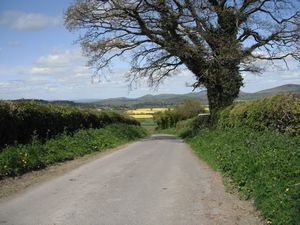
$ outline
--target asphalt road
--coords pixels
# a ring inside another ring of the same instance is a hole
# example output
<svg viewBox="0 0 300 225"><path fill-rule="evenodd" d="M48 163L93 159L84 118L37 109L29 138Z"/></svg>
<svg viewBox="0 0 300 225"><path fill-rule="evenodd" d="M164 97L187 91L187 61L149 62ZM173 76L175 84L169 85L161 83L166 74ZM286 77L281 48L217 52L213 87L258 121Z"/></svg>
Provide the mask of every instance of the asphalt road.
<svg viewBox="0 0 300 225"><path fill-rule="evenodd" d="M212 225L216 224L229 225L239 224L248 225L254 225L261 224L257 217L252 205L248 202L241 201L235 196L225 192L219 175L211 170L207 165L197 159L186 144L179 139L168 135L158 135L147 139L130 144L119 151L115 151L63 175L42 183L11 199L0 203L0 224L11 225L119 225Z"/></svg>

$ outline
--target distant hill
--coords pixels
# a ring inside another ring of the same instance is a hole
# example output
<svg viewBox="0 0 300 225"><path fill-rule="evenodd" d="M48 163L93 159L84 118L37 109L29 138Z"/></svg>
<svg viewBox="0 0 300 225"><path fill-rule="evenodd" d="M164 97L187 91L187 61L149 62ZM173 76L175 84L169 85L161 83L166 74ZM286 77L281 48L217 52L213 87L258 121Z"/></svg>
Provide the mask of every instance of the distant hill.
<svg viewBox="0 0 300 225"><path fill-rule="evenodd" d="M253 100L281 93L300 93L300 85L294 84L288 84L264 90L263 90L253 93L247 93L241 92L240 95L239 100Z"/></svg>
<svg viewBox="0 0 300 225"><path fill-rule="evenodd" d="M75 106L79 106L85 108L93 108L96 106L93 104L78 102L76 102L68 100L51 100L33 99L15 99L17 100L12 100L10 101L17 102L28 102L33 101L45 104L63 105Z"/></svg>
<svg viewBox="0 0 300 225"><path fill-rule="evenodd" d="M66 100L48 101L36 99L24 99L12 100L15 101L30 101L34 100L43 103L47 103L67 105L75 105L83 107L90 107L113 108L119 109L130 108L157 107L171 107L175 106L179 104L185 100L190 98L199 100L208 105L207 94L206 90L203 91L184 94L169 94L151 95L147 95L137 98L125 98L125 97L105 99L101 100L93 99L75 100L71 101ZM280 86L263 90L253 93L240 92L239 98L237 100L245 101L258 99L280 93L300 93L300 85L296 84L288 84Z"/></svg>
<svg viewBox="0 0 300 225"><path fill-rule="evenodd" d="M48 103L52 104L65 105L76 105L76 103L72 101L66 100L56 100L50 101L39 99L15 99L17 100L13 100L11 101L18 102L28 102L33 101L42 103L46 104Z"/></svg>
<svg viewBox="0 0 300 225"><path fill-rule="evenodd" d="M139 98L123 98L125 97L117 98L113 98L88 102L88 104L92 104L101 107L151 107L172 106L176 105L188 98L196 98L202 100L203 102L207 102L206 92L206 90L204 94L203 92L184 94L183 95L177 94L170 94L150 95L146 95Z"/></svg>
<svg viewBox="0 0 300 225"><path fill-rule="evenodd" d="M266 93L270 94L268 93L275 94L281 93L294 92L292 93L296 92L300 92L300 85L294 84L286 84L288 85L284 85L268 89L263 90L256 93Z"/></svg>
<svg viewBox="0 0 300 225"><path fill-rule="evenodd" d="M191 98L198 99L207 104L208 102L207 97L207 93L204 89L204 91L196 92L185 94L169 94L151 95L147 95L137 98L123 98L125 97L117 98L113 98L101 100L97 100L85 101L83 102L100 107L120 107L124 108L129 107L129 108L152 107L171 107L177 105L186 99ZM294 84L288 84L268 89L253 93L240 92L240 96L237 100L253 100L272 95L280 93L290 93L288 92L296 93L300 93L300 85Z"/></svg>

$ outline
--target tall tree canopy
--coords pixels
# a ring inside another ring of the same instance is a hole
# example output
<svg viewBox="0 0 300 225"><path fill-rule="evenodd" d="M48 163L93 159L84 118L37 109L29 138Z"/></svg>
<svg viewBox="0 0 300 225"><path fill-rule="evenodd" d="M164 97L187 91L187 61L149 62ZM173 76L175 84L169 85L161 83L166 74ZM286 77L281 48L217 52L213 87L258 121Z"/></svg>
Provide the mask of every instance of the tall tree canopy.
<svg viewBox="0 0 300 225"><path fill-rule="evenodd" d="M99 70L108 66L111 61L124 54L131 57L131 75L135 78L148 77L152 84L156 84L182 66L188 68L194 75L196 79L193 87L205 86L207 90L211 113L230 104L238 95L243 82L241 71L259 72L260 68L254 63L258 60L285 60L288 56L300 61L299 45L300 41L300 0L294 0L105 0L77 0L68 8L65 18L66 27L70 30L84 29L84 35L79 38L85 52L90 58L90 64L95 66Z"/></svg>

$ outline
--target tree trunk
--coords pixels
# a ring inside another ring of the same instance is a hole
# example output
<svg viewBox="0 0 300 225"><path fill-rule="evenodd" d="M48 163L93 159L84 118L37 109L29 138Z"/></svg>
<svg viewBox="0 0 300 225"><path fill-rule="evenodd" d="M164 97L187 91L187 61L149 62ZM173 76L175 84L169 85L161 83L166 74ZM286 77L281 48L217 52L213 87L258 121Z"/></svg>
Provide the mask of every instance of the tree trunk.
<svg viewBox="0 0 300 225"><path fill-rule="evenodd" d="M237 67L233 67L235 68L224 69L217 74L211 74L210 78L215 78L213 79L208 79L205 85L207 89L207 93L209 105L212 121L214 122L216 118L216 113L221 109L232 104L235 98L237 98L239 94L240 88L243 84L242 80L243 80L241 75ZM216 73L216 70L212 71Z"/></svg>

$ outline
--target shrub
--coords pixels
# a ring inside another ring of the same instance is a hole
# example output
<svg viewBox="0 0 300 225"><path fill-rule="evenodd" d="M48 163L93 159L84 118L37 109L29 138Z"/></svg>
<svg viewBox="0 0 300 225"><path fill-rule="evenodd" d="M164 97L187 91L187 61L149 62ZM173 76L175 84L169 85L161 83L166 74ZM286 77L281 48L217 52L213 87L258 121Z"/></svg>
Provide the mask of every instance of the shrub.
<svg viewBox="0 0 300 225"><path fill-rule="evenodd" d="M192 99L187 99L180 105L174 108L175 109L171 111L167 111L156 113L154 116L154 120L157 124L159 129L165 129L173 127L176 127L176 124L180 121L195 117L196 116L201 113L205 113L205 108L201 101Z"/></svg>
<svg viewBox="0 0 300 225"><path fill-rule="evenodd" d="M64 132L69 132L71 133L79 129L100 128L113 123L122 123L138 125L138 121L125 117L113 112L99 111L91 109L83 109L73 106L67 106L48 104L32 101L18 102L4 101L0 101L0 148L14 143L26 143L30 142L34 134L43 140L53 137Z"/></svg>
<svg viewBox="0 0 300 225"><path fill-rule="evenodd" d="M190 129L192 128L194 124L196 119L197 119L197 117L193 117L195 118L191 118L186 120L179 121L176 125L176 128L177 130Z"/></svg>
<svg viewBox="0 0 300 225"><path fill-rule="evenodd" d="M261 100L254 101L248 102L237 103L230 106L226 108L218 113L218 123L217 121L219 127L237 127L246 126L252 128L256 130L263 130L271 128L277 130L281 132L286 132L292 134L296 134L300 132L300 94L281 94L270 97L267 97Z"/></svg>

